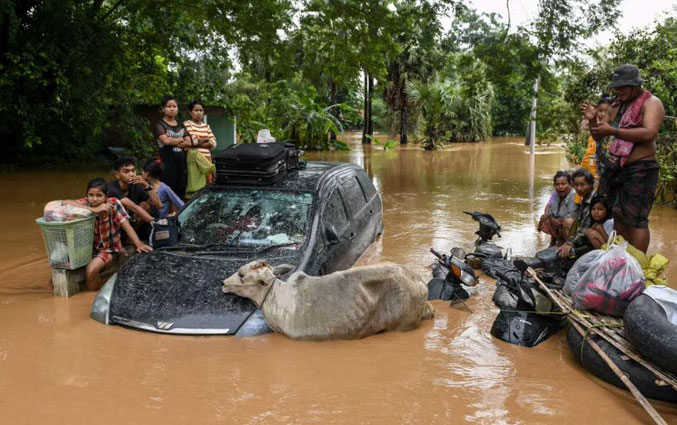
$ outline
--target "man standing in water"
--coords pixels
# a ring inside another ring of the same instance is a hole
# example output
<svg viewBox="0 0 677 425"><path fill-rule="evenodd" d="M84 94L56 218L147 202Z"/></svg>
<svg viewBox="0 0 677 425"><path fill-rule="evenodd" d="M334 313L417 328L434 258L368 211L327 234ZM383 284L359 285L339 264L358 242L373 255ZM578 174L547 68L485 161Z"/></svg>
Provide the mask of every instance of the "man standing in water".
<svg viewBox="0 0 677 425"><path fill-rule="evenodd" d="M643 81L640 77L638 68L633 65L623 65L614 69L611 81L608 87L615 91L617 102L613 104L609 111L610 124L604 123L597 123L593 108L587 105L583 108L584 117L590 120L592 137L601 144L608 136L611 142L600 161L605 161L607 175L603 176L610 206L613 214L616 231L638 249L646 253L650 240L650 234L648 226L648 216L652 207L658 180L659 165L656 160L656 138L665 113L662 101L641 87Z"/></svg>

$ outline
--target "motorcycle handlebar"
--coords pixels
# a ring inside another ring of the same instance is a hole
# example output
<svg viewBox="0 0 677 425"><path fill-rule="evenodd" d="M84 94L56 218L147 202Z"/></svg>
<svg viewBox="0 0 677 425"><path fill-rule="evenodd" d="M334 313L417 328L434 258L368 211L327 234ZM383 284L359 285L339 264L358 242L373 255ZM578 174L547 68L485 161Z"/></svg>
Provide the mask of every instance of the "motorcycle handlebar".
<svg viewBox="0 0 677 425"><path fill-rule="evenodd" d="M442 255L433 248L430 248L430 252L439 259L442 260L444 259Z"/></svg>

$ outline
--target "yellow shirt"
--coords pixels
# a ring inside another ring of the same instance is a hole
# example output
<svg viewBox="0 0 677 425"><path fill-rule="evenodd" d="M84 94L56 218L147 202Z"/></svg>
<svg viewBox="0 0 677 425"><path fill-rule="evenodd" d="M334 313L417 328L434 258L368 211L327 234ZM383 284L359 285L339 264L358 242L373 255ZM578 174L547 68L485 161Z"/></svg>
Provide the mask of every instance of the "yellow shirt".
<svg viewBox="0 0 677 425"><path fill-rule="evenodd" d="M587 146L582 160L581 167L587 169L592 174L595 179L595 184L594 186L596 190L597 185L597 181L599 177L597 173L596 158L596 142L592 136L589 136ZM576 194L574 200L575 204L580 204L583 198Z"/></svg>
<svg viewBox="0 0 677 425"><path fill-rule="evenodd" d="M598 177L597 173L596 158L596 142L592 136L589 136L587 146L582 160L581 167L588 169L591 173L597 180Z"/></svg>

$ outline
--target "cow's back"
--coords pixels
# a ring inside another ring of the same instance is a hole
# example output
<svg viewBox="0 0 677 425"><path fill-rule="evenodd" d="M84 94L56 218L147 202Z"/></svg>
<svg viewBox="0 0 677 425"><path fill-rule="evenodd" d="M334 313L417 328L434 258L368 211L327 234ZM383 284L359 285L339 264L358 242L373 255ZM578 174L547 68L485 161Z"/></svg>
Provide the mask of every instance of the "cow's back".
<svg viewBox="0 0 677 425"><path fill-rule="evenodd" d="M358 267L324 276L314 277L301 272L293 273L286 283L280 281L277 285L285 285L284 291L274 290L267 300L263 310L266 319L273 329L296 339L346 339L357 338L388 330L409 330L417 327L421 320L429 315L430 310L427 304L427 286L416 273L405 267L391 263L383 263L374 265Z"/></svg>

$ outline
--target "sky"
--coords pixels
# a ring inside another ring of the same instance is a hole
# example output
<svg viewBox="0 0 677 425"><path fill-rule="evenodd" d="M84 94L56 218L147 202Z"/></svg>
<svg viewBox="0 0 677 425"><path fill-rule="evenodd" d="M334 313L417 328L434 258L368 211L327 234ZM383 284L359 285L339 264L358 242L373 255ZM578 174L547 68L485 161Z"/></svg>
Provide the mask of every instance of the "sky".
<svg viewBox="0 0 677 425"><path fill-rule="evenodd" d="M677 0L623 0L619 7L623 14L618 23L618 28L627 34L634 28L643 28L652 27L656 23L664 20L665 13L670 11L677 12ZM509 0L510 7L511 25L515 26L525 24L537 15L538 9L538 0ZM507 23L506 0L470 0L476 10L488 13L494 12L500 14ZM590 47L608 44L612 36L612 31L603 31L587 43Z"/></svg>

